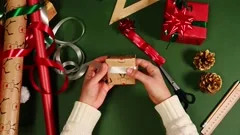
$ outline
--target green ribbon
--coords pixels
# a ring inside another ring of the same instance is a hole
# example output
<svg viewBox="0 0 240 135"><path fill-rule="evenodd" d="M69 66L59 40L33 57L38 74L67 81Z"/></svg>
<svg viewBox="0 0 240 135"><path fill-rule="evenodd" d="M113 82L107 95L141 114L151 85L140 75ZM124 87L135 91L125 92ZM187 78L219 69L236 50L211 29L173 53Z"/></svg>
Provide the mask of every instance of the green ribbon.
<svg viewBox="0 0 240 135"><path fill-rule="evenodd" d="M37 4L30 6L28 6L20 7L10 11L5 15L3 11L0 11L0 19L2 19L3 17L7 17L4 19L12 18L10 17L15 17L23 15L28 15L33 13L40 9L40 8L44 6L44 3L40 3L42 4Z"/></svg>
<svg viewBox="0 0 240 135"><path fill-rule="evenodd" d="M31 14L35 12L40 9L40 8L44 6L44 3L40 3L42 4L37 4L30 6L26 6L17 8L8 12L6 15L6 19L13 17L17 17L18 16Z"/></svg>
<svg viewBox="0 0 240 135"><path fill-rule="evenodd" d="M188 7L187 2L186 0L175 0L176 6L178 9L182 9L183 7L187 8Z"/></svg>
<svg viewBox="0 0 240 135"><path fill-rule="evenodd" d="M178 35L178 33L173 33L175 34L172 34L171 38L166 48L167 50L168 48L172 42L176 42L178 38L179 33Z"/></svg>
<svg viewBox="0 0 240 135"><path fill-rule="evenodd" d="M193 21L192 24L193 26L204 27L202 28L207 28L207 22L201 21Z"/></svg>
<svg viewBox="0 0 240 135"><path fill-rule="evenodd" d="M48 45L50 45L55 41L48 36L45 36L45 40Z"/></svg>

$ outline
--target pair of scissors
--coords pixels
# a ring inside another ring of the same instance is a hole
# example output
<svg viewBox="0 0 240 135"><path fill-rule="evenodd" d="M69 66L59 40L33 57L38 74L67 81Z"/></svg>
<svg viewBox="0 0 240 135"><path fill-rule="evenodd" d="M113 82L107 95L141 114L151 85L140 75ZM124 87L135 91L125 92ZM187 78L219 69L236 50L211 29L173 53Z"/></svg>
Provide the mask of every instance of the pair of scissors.
<svg viewBox="0 0 240 135"><path fill-rule="evenodd" d="M171 77L162 66L159 67L160 69L163 73L174 89L175 94L177 95L185 110L188 108L189 104L193 104L194 103L196 99L194 95L190 93L188 93L182 90L175 82Z"/></svg>

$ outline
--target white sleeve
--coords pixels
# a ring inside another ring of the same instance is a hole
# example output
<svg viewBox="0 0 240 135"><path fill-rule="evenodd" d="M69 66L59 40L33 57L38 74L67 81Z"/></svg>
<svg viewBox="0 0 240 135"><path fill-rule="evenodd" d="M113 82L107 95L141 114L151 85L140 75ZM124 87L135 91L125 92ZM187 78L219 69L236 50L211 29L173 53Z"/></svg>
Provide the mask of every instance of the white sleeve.
<svg viewBox="0 0 240 135"><path fill-rule="evenodd" d="M183 108L177 96L173 96L159 104L155 106L155 108L160 115L162 119L164 125L166 129L167 135L199 135L196 127L192 122L190 118Z"/></svg>
<svg viewBox="0 0 240 135"><path fill-rule="evenodd" d="M74 105L74 107L61 133L61 135L91 135L93 130L101 115L100 111L99 111L95 108L91 107L91 106L81 102L76 101Z"/></svg>

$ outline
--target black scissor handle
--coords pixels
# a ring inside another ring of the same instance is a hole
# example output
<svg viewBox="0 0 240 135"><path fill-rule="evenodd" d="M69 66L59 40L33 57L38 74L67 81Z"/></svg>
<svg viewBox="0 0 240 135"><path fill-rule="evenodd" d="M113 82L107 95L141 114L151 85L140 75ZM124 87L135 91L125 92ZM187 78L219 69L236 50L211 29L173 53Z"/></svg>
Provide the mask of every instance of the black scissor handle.
<svg viewBox="0 0 240 135"><path fill-rule="evenodd" d="M182 101L181 103L184 109L187 110L187 109L189 105L188 103Z"/></svg>
<svg viewBox="0 0 240 135"><path fill-rule="evenodd" d="M181 102L185 110L186 109L188 108L188 104L193 104L194 103L196 99L194 95L190 93L185 92L181 89L177 90L176 89L175 93L179 98L179 99Z"/></svg>

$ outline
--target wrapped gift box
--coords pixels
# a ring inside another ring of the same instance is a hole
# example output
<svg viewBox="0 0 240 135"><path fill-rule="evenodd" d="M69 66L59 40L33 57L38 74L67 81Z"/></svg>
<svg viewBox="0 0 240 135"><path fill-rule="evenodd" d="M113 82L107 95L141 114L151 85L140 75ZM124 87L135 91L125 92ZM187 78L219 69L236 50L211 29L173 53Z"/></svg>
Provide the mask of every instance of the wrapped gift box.
<svg viewBox="0 0 240 135"><path fill-rule="evenodd" d="M206 26L208 19L208 17L209 5L204 3L192 2L187 2L187 8L185 8L179 9L174 2L176 0L167 0L166 2L165 17L165 21L163 25L163 29L161 33L161 39L168 42L175 42L188 44L201 45L206 38L207 36L207 30Z"/></svg>
<svg viewBox="0 0 240 135"><path fill-rule="evenodd" d="M109 84L116 85L128 85L135 84L135 79L130 77L126 75L126 72L127 68L132 68L137 69L136 62L136 57L132 56L122 56L120 57L110 57L106 59L106 63L108 64L109 68L108 75L107 73L108 82Z"/></svg>

